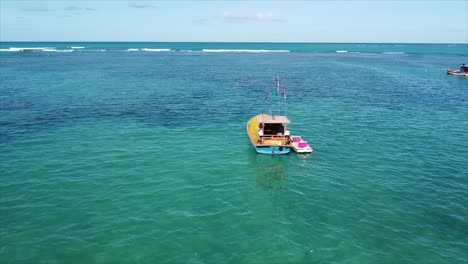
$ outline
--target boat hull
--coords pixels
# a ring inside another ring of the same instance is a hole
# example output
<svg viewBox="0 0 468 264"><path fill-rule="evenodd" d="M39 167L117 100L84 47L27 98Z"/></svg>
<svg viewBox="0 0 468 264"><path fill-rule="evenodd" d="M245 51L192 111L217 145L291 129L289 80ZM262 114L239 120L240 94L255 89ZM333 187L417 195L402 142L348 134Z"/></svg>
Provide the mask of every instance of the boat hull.
<svg viewBox="0 0 468 264"><path fill-rule="evenodd" d="M268 146L262 145L264 146L255 146L257 153L264 154L279 155L283 154L287 154L291 151L291 147L287 146Z"/></svg>
<svg viewBox="0 0 468 264"><path fill-rule="evenodd" d="M447 74L452 75L459 76L468 77L468 73L464 73L457 70L452 69L448 69L447 72Z"/></svg>

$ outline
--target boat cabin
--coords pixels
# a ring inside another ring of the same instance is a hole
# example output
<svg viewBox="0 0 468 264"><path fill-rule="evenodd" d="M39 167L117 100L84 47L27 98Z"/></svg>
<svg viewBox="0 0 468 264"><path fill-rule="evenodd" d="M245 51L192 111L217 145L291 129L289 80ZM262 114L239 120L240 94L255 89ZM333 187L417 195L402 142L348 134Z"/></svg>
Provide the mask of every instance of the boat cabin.
<svg viewBox="0 0 468 264"><path fill-rule="evenodd" d="M257 120L259 124L258 133L259 136L289 136L289 132L286 125L291 123L287 117L283 116L258 115L260 116L257 116Z"/></svg>

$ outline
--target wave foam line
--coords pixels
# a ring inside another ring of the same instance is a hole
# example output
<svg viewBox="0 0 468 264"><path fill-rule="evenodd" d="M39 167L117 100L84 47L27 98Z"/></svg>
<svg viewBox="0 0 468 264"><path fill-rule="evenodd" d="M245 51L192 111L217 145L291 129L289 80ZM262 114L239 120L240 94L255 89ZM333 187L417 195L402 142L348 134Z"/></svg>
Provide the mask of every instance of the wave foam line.
<svg viewBox="0 0 468 264"><path fill-rule="evenodd" d="M260 49L256 50L246 49L202 49L203 52L230 52L249 53L258 53L277 52L290 52L290 50L270 50Z"/></svg>
<svg viewBox="0 0 468 264"><path fill-rule="evenodd" d="M11 47L7 49L0 49L0 51L9 52L33 52L31 51L40 52L72 52L75 50L71 49L59 49L47 47L41 47L23 48Z"/></svg>
<svg viewBox="0 0 468 264"><path fill-rule="evenodd" d="M32 51L42 51L50 49L54 49L55 48L45 47L39 47L23 48L11 47L8 49L0 49L0 51L8 51L15 52Z"/></svg>
<svg viewBox="0 0 468 264"><path fill-rule="evenodd" d="M71 49L58 50L56 49L44 49L41 51L46 52L72 52L75 50Z"/></svg>
<svg viewBox="0 0 468 264"><path fill-rule="evenodd" d="M170 49L165 49L167 48L160 49L144 48L142 48L141 51L150 52L168 52L173 50Z"/></svg>
<svg viewBox="0 0 468 264"><path fill-rule="evenodd" d="M161 49L145 48L130 48L128 49L127 50L127 51L134 52L138 51L151 52L169 52L173 50L171 49L165 49L167 48Z"/></svg>
<svg viewBox="0 0 468 264"><path fill-rule="evenodd" d="M86 47L80 46L71 46L72 49L83 49Z"/></svg>

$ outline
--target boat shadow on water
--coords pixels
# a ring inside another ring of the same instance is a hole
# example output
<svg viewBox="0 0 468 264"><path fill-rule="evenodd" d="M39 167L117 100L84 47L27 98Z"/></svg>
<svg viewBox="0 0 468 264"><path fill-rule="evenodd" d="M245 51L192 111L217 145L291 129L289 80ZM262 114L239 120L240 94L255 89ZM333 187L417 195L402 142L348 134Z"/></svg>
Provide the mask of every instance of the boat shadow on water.
<svg viewBox="0 0 468 264"><path fill-rule="evenodd" d="M288 168L290 161L291 156L287 155L265 155L259 154L253 151L250 151L249 156L250 170L252 174L255 178L259 186L263 189L267 190L282 191L287 190L286 182L287 182L289 176L287 167Z"/></svg>

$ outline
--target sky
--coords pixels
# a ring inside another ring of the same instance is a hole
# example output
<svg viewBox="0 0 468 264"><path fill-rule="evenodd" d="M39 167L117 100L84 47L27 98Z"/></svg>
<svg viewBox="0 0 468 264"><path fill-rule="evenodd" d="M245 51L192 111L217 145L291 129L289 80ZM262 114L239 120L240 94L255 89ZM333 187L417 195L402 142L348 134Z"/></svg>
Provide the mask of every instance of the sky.
<svg viewBox="0 0 468 264"><path fill-rule="evenodd" d="M118 0L92 1L54 0L50 1L32 0L0 0L0 41L118 41L233 42L365 42L404 43L468 43L468 0L304 0L300 1L262 0L174 0L134 1Z"/></svg>

